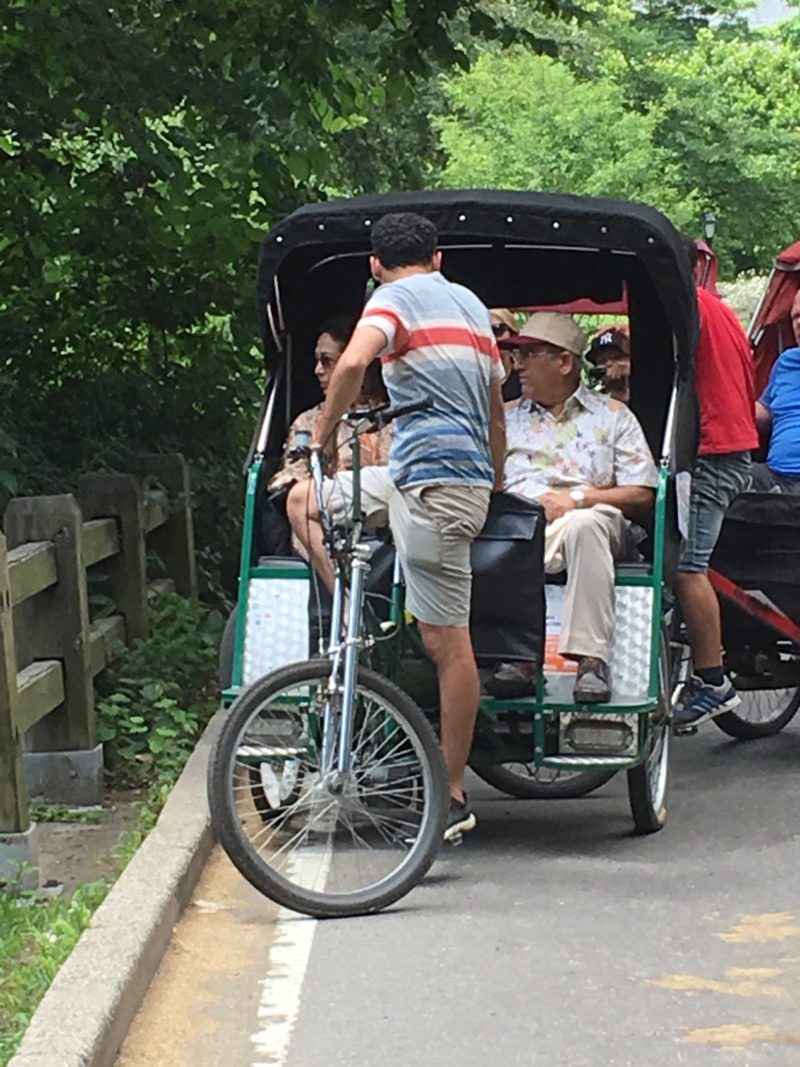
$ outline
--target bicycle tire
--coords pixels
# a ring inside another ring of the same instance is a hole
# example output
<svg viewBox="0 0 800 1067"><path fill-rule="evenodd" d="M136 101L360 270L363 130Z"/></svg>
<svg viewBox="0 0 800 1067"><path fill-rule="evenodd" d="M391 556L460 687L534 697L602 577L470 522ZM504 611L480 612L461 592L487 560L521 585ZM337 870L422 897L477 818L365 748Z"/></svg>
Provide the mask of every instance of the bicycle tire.
<svg viewBox="0 0 800 1067"><path fill-rule="evenodd" d="M356 692L375 695L415 742L414 750L420 760L422 778L427 780L425 805L418 834L401 865L380 882L353 893L338 894L301 888L271 868L253 847L245 833L233 793L232 784L240 741L247 728L272 695L276 696L294 686L327 683L331 669L331 661L320 659L286 666L270 673L243 691L232 706L213 748L208 767L208 792L212 823L221 845L241 874L261 893L286 908L319 918L354 916L378 911L399 900L420 882L434 861L442 840L449 800L444 759L434 733L421 711L402 690L369 668L359 666Z"/></svg>
<svg viewBox="0 0 800 1067"><path fill-rule="evenodd" d="M791 687L786 687L790 694L785 706L773 717L758 722L747 718L737 708L716 717L712 720L719 729L729 736L738 740L748 741L774 736L786 727L800 708L800 685L791 695ZM777 690L741 690L739 695L745 702L751 693L773 693Z"/></svg>
<svg viewBox="0 0 800 1067"><path fill-rule="evenodd" d="M576 799L589 794L607 783L617 772L613 770L576 772L554 778L551 782L540 781L533 776L518 774L509 769L508 764L491 764L473 759L469 764L474 773L486 783L504 794L519 799ZM515 764L522 764L522 761L514 761Z"/></svg>
<svg viewBox="0 0 800 1067"><path fill-rule="evenodd" d="M630 807L636 834L658 833L666 825L668 814L668 799L670 780L670 763L672 732L670 683L673 676L669 642L662 631L659 653L660 708L650 715L650 738L648 748L643 761L627 772L627 781Z"/></svg>

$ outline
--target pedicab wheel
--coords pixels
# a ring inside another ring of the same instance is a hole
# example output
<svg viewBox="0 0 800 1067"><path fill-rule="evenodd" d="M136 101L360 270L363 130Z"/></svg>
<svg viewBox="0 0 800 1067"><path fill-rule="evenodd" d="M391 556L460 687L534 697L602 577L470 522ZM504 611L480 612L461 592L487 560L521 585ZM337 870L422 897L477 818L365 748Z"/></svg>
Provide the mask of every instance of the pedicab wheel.
<svg viewBox="0 0 800 1067"><path fill-rule="evenodd" d="M777 734L792 720L800 707L800 687L794 688L738 690L741 702L737 708L714 718L714 723L728 736L741 740L753 740L767 737Z"/></svg>
<svg viewBox="0 0 800 1067"><path fill-rule="evenodd" d="M498 791L519 799L565 799L578 798L589 794L608 782L614 775L616 771L564 771L538 767L534 764L518 761L495 764L472 759L470 765L475 774Z"/></svg>
<svg viewBox="0 0 800 1067"><path fill-rule="evenodd" d="M242 875L259 891L284 907L317 917L349 916L376 911L400 899L425 876L441 844L448 805L447 775L438 740L420 710L408 696L373 670L359 667L355 692L351 770L343 775L320 768L324 730L326 747L338 744L341 692L328 693L331 663L322 659L291 665L272 672L244 690L234 702L218 736L209 762L208 789L212 823L222 846ZM253 770L268 764L276 781L281 782L290 762L297 778L277 813L265 819L253 778Z"/></svg>
<svg viewBox="0 0 800 1067"><path fill-rule="evenodd" d="M277 773L271 760L248 767L247 772L249 780L253 805L263 821L267 821L278 818L285 812L287 808L298 800L302 789L302 774L294 761L286 760Z"/></svg>
<svg viewBox="0 0 800 1067"><path fill-rule="evenodd" d="M636 832L640 834L654 833L662 829L667 822L667 797L669 782L669 763L672 729L670 710L669 681L670 677L668 645L662 637L660 661L660 706L651 714L649 722L649 735L645 757L642 762L627 772L628 789L630 806Z"/></svg>

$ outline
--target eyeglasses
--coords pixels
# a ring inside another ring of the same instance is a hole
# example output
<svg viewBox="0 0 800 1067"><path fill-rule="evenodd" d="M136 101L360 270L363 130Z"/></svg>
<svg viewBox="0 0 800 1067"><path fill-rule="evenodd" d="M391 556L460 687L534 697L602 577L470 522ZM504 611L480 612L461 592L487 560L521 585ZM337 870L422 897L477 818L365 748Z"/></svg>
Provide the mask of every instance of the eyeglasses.
<svg viewBox="0 0 800 1067"><path fill-rule="evenodd" d="M315 356L315 364L326 370L333 368L336 364L338 358L328 355L322 355L318 356Z"/></svg>
<svg viewBox="0 0 800 1067"><path fill-rule="evenodd" d="M518 367L534 357L547 354L548 349L540 347L536 348L532 347L516 348L510 351L510 357L513 365Z"/></svg>

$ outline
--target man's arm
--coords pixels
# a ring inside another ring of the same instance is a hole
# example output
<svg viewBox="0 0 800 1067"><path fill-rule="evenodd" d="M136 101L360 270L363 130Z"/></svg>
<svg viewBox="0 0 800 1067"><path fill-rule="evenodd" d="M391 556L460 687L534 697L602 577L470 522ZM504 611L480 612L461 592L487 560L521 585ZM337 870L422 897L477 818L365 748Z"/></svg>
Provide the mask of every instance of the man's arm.
<svg viewBox="0 0 800 1067"><path fill-rule="evenodd" d="M370 364L382 351L388 342L385 334L378 327L365 325L357 328L334 368L323 409L317 422L311 445L324 448L341 418L355 403L361 390L365 371Z"/></svg>
<svg viewBox="0 0 800 1067"><path fill-rule="evenodd" d="M769 409L762 401L758 400L755 405L755 419L760 443L764 448L769 441L771 431L772 419L771 413Z"/></svg>
<svg viewBox="0 0 800 1067"><path fill-rule="evenodd" d="M651 487L627 485L608 488L598 488L588 487L583 489L584 495L583 508L590 508L597 504L607 504L618 508L629 519L637 520L647 516L653 507L655 493ZM551 522L567 512L577 508L577 504L570 496L568 491L550 491L537 498L544 507L547 521Z"/></svg>
<svg viewBox="0 0 800 1067"><path fill-rule="evenodd" d="M646 486L626 485L602 489L586 488L584 506L590 507L596 504L608 504L619 508L627 518L635 520L647 516L654 506L655 490Z"/></svg>
<svg viewBox="0 0 800 1067"><path fill-rule="evenodd" d="M504 469L506 452L506 434L505 411L502 393L502 382L496 381L491 383L490 392L490 421L489 428L490 448L495 477L493 490L499 492L503 490L505 483Z"/></svg>

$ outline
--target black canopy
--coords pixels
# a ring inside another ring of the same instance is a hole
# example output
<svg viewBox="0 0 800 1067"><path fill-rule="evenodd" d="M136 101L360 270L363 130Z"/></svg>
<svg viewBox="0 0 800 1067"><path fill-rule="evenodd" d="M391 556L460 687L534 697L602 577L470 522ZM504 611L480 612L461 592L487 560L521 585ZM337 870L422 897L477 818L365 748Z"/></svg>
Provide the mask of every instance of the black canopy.
<svg viewBox="0 0 800 1067"><path fill-rule="evenodd" d="M605 303L620 299L622 280L652 287L678 345L679 359L689 360L697 339L697 317L692 278L678 233L663 214L643 204L568 195L490 190L443 190L366 196L322 202L300 208L271 231L262 246L258 274L259 311L269 367L274 370L276 353L265 313L277 277L289 330L299 315L306 321L315 301L323 300L323 316L357 304L363 297L372 222L392 211L415 211L433 220L445 250L443 273L474 290L489 307L563 302L585 296Z"/></svg>
<svg viewBox="0 0 800 1067"><path fill-rule="evenodd" d="M473 290L489 306L524 306L561 303L586 296L600 303L617 303L626 289L630 316L632 349L636 366L647 360L647 374L633 374L632 405L644 424L655 451L659 446L677 362L685 391L691 392L691 366L698 333L697 309L690 266L678 232L660 212L642 204L567 195L489 190L445 190L364 196L323 202L300 208L272 230L262 246L258 271L258 312L268 371L287 370L284 422L319 398L310 358L319 324L329 316L360 311L369 277L370 226L385 213L414 210L434 221L443 251L443 274ZM288 338L295 355L291 367L285 368Z"/></svg>

